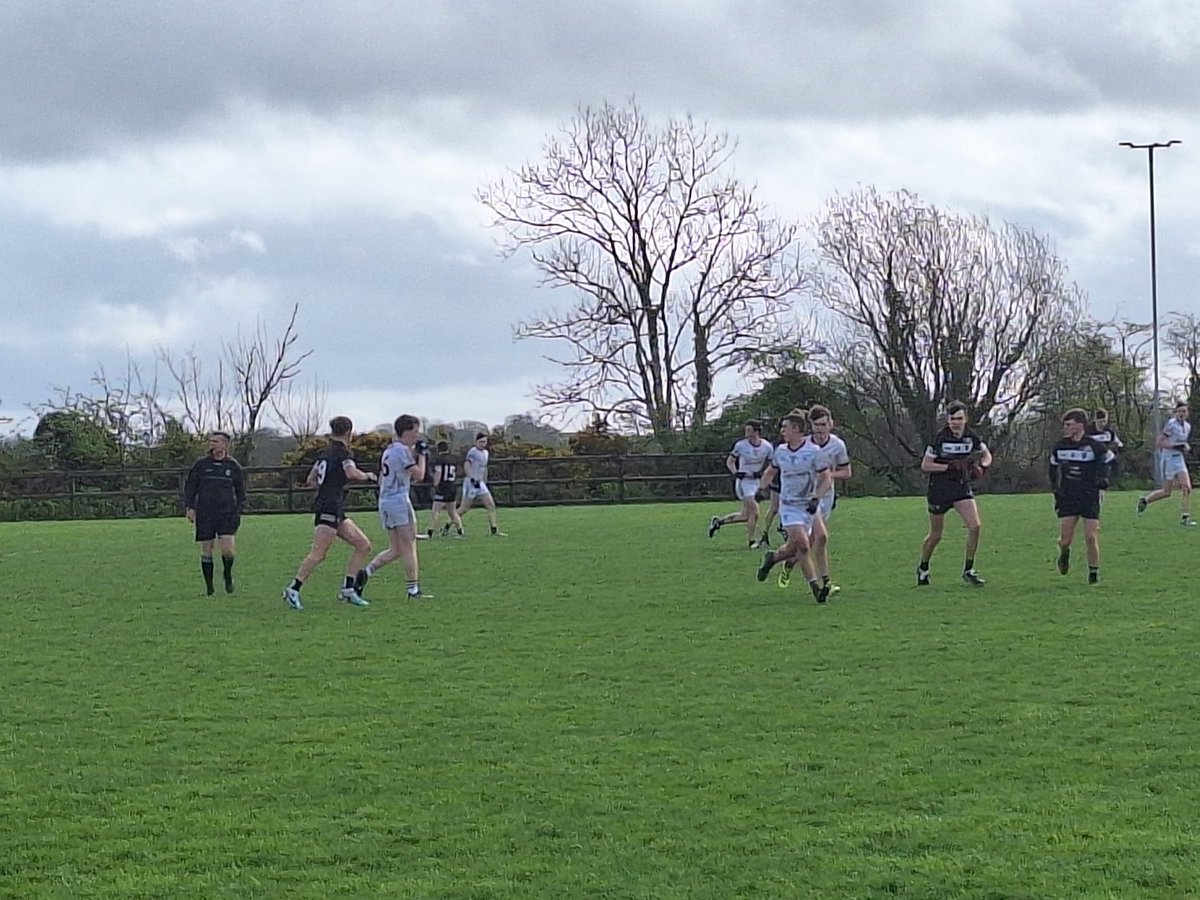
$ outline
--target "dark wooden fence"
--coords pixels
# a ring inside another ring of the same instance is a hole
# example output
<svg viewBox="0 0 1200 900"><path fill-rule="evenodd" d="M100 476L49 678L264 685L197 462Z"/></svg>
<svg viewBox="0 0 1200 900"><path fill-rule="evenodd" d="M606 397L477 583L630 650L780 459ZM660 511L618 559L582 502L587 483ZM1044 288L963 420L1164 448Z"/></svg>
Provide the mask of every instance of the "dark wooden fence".
<svg viewBox="0 0 1200 900"><path fill-rule="evenodd" d="M675 502L732 498L732 481L724 466L724 454L698 454L540 457L493 459L489 466L489 485L498 504L509 507L570 504ZM47 519L127 518L179 515L186 469L128 469L91 472L63 471L0 475L0 521ZM246 467L249 513L299 513L311 509L312 492L303 486L309 467ZM356 511L375 508L374 485L357 485L350 490L348 508ZM428 507L432 488L427 484L415 488L414 501L418 507Z"/></svg>

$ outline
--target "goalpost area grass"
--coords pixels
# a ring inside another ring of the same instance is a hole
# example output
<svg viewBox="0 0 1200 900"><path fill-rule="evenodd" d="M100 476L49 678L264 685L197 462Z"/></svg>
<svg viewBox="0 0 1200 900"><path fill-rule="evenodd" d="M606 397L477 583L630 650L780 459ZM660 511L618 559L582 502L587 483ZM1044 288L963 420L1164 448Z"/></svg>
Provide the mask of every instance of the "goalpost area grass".
<svg viewBox="0 0 1200 900"><path fill-rule="evenodd" d="M407 601L399 562L372 579L364 611L335 600L348 550L339 545L304 590L305 612L290 611L279 597L311 539L311 517L247 517L240 532L236 595L205 597L190 527L181 519L0 525L3 736L0 740L0 895L18 897L267 897L560 898L569 897L1187 897L1200 887L1200 671L1193 567L1200 529L1181 529L1174 497L1134 522L1135 493L1108 496L1102 533L1102 584L1089 588L1081 529L1068 577L1054 571L1057 525L1049 496L983 496L982 590L961 585L963 531L952 514L928 589L914 587L914 569L927 521L921 498L841 500L832 523L832 560L843 592L819 608L798 575L787 592L753 578L761 553L748 551L738 525L706 538L707 519L736 503L500 510L506 538L489 538L481 510L468 515L468 539L421 542L422 585L435 599ZM379 549L385 539L374 514L356 515Z"/></svg>

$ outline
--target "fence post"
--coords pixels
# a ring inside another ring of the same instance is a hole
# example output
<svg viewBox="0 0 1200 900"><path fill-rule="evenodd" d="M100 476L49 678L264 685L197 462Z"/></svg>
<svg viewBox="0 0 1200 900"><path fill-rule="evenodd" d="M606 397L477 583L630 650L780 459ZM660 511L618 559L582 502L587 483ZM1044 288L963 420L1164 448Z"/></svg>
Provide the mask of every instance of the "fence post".
<svg viewBox="0 0 1200 900"><path fill-rule="evenodd" d="M73 472L68 475L68 481L70 500L71 520L78 520L77 479Z"/></svg>
<svg viewBox="0 0 1200 900"><path fill-rule="evenodd" d="M626 500L625 493L624 466L624 456L618 453L616 457L617 465L618 497L618 503L624 504Z"/></svg>

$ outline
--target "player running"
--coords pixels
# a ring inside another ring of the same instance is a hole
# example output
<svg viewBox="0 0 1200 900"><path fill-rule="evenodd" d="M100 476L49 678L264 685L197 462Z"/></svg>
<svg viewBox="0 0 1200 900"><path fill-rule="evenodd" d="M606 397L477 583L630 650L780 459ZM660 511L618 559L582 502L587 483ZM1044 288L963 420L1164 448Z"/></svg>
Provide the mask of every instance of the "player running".
<svg viewBox="0 0 1200 900"><path fill-rule="evenodd" d="M765 475L769 480L777 470L781 477L780 506L780 520L787 533L787 540L779 549L765 554L756 574L758 581L765 581L773 567L780 562L785 564L779 580L780 587L787 587L793 566L800 567L817 602L826 603L830 592L828 584L822 585L815 573L810 548L825 540L825 525L818 511L821 500L831 490L832 480L826 454L807 438L809 424L807 412L793 409L783 420L785 441L776 448Z"/></svg>
<svg viewBox="0 0 1200 900"><path fill-rule="evenodd" d="M378 476L358 469L349 445L353 437L353 423L348 417L338 416L330 421L331 438L327 447L311 468L305 486L318 488L314 502L315 519L312 547L302 562L292 582L283 592L284 599L292 609L302 610L301 589L303 584L324 559L335 539L339 538L351 545L352 551L346 570L344 585L339 594L339 599L356 606L364 607L370 604L354 589L355 577L369 556L371 548L370 541L357 525L345 514L344 506L349 482L376 482Z"/></svg>
<svg viewBox="0 0 1200 900"><path fill-rule="evenodd" d="M853 473L847 446L840 437L832 433L833 421L830 411L822 405L814 405L809 411L809 419L812 430L810 440L826 454L833 481L830 491L823 497L819 511L827 530L830 517L836 505L836 485L851 478ZM828 545L828 535L825 539L817 549L816 567L824 585L828 585L830 594L837 594L841 588L830 580Z"/></svg>
<svg viewBox="0 0 1200 900"><path fill-rule="evenodd" d="M1093 435L1087 434L1087 416L1084 410L1076 408L1068 411L1063 417L1065 436L1051 449L1048 460L1050 481L1054 492L1056 513L1060 523L1059 554L1056 567L1061 575L1069 574L1070 549L1078 522L1083 519L1088 566L1088 584L1098 584L1100 559L1099 540L1101 493L1107 484L1110 468L1117 457Z"/></svg>
<svg viewBox="0 0 1200 900"><path fill-rule="evenodd" d="M771 527L778 515L780 500L780 476L777 469L774 476L767 486L770 502L767 514L765 518L760 538L755 546L760 549L770 549L770 533ZM785 440L783 432L784 428L783 422L779 421L777 428L778 432L777 443ZM787 536L781 525L779 529L782 538Z"/></svg>
<svg viewBox="0 0 1200 900"><path fill-rule="evenodd" d="M930 527L923 543L917 574L917 586L930 585L930 560L943 535L946 515L952 508L961 517L967 529L963 582L971 586L983 586L986 582L975 569L974 560L980 540L981 522L973 491L972 482L983 476L992 463L992 454L978 434L970 428L966 404L956 400L948 406L945 425L926 448L920 469L929 476L927 499Z"/></svg>
<svg viewBox="0 0 1200 900"><path fill-rule="evenodd" d="M762 424L752 419L744 426L744 437L736 442L726 459L726 467L734 478L735 495L742 503L742 510L722 517L713 516L709 524L708 535L711 539L723 525L745 522L747 531L748 547L752 550L758 545L754 537L759 513L758 498L762 476L772 459L773 451L771 444L762 438Z"/></svg>
<svg viewBox="0 0 1200 900"><path fill-rule="evenodd" d="M1162 487L1139 499L1137 503L1137 513L1140 517L1150 504L1170 497L1175 487L1181 489L1181 526L1193 527L1198 524L1190 515L1190 499L1192 488L1186 457L1190 450L1190 434L1192 426L1188 419L1190 410L1186 402L1177 403L1172 417L1168 420L1156 441L1156 448L1161 452L1162 474Z"/></svg>

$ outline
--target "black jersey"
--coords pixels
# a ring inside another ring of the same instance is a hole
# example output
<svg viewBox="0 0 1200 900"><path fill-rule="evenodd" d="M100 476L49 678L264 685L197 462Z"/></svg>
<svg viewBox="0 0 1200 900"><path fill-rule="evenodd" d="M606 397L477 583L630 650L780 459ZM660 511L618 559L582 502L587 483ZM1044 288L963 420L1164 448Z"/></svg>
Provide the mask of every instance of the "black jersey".
<svg viewBox="0 0 1200 900"><path fill-rule="evenodd" d="M439 484L453 484L456 480L458 472L458 465L456 461L453 457L445 456L438 456L434 461L431 471L434 478Z"/></svg>
<svg viewBox="0 0 1200 900"><path fill-rule="evenodd" d="M1115 431L1109 425L1102 429L1092 424L1090 428L1087 436L1091 438L1098 443L1103 445L1108 449L1115 453L1122 445Z"/></svg>
<svg viewBox="0 0 1200 900"><path fill-rule="evenodd" d="M345 443L338 441L330 441L329 445L316 461L317 493L314 503L317 510L340 510L344 504L348 483L345 467L346 462L353 461L353 454Z"/></svg>
<svg viewBox="0 0 1200 900"><path fill-rule="evenodd" d="M205 513L237 511L244 505L246 493L243 471L239 463L230 456L219 460L209 454L193 463L185 482L184 497L185 508Z"/></svg>
<svg viewBox="0 0 1200 900"><path fill-rule="evenodd" d="M931 493L959 489L969 484L969 462L980 458L986 445L979 435L968 427L961 436L955 436L948 427L943 427L926 448L925 456L938 463L948 464L952 467L944 472L929 473L929 489Z"/></svg>
<svg viewBox="0 0 1200 900"><path fill-rule="evenodd" d="M1050 477L1057 499L1075 504L1098 499L1099 491L1106 487L1109 466L1115 457L1109 449L1089 434L1076 441L1066 438L1059 441L1050 452L1048 461Z"/></svg>

